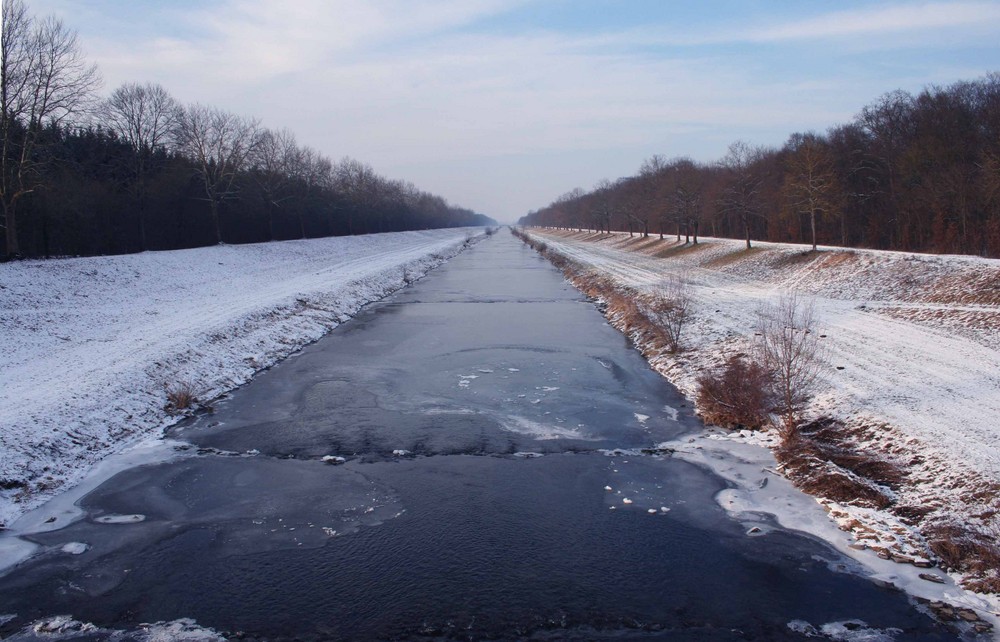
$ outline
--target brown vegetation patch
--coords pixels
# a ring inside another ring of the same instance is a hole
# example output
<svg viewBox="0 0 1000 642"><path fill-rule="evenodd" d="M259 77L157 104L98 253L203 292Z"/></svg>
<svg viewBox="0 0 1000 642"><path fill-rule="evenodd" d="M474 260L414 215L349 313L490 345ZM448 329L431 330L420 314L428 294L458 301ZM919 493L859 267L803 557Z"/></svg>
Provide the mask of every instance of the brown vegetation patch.
<svg viewBox="0 0 1000 642"><path fill-rule="evenodd" d="M704 249L708 246L703 243L696 244L671 241L664 239L663 243L669 243L669 246L651 253L653 257L662 259L675 257L682 254L690 254Z"/></svg>
<svg viewBox="0 0 1000 642"><path fill-rule="evenodd" d="M820 257L820 265L822 269L834 269L841 268L850 263L855 263L859 260L856 252L848 250L837 250L835 251L824 251Z"/></svg>
<svg viewBox="0 0 1000 642"><path fill-rule="evenodd" d="M950 272L935 281L920 300L932 303L946 303L972 305L989 305L1000 306L1000 268L995 268L991 266L978 266L974 269L963 269Z"/></svg>
<svg viewBox="0 0 1000 642"><path fill-rule="evenodd" d="M845 429L844 425L829 418L822 418L799 427L799 437L808 440L819 449L824 459L856 475L892 489L900 488L906 476L904 469L896 463L876 454L859 452L851 443L850 435Z"/></svg>
<svg viewBox="0 0 1000 642"><path fill-rule="evenodd" d="M165 408L168 412L173 413L181 412L191 409L197 404L198 400L193 388L188 382L178 382L166 386L166 391L167 403Z"/></svg>
<svg viewBox="0 0 1000 642"><path fill-rule="evenodd" d="M762 253L769 251L759 247L752 247L754 248L736 250L706 262L703 267L711 269L715 269L725 267L737 263L755 256Z"/></svg>
<svg viewBox="0 0 1000 642"><path fill-rule="evenodd" d="M779 252L777 256L770 266L773 268L779 268L800 266L819 261L829 252L820 250L814 251L810 249L799 252Z"/></svg>
<svg viewBox="0 0 1000 642"><path fill-rule="evenodd" d="M735 355L728 360L719 372L707 373L698 379L697 405L701 416L706 423L729 428L759 429L768 422L768 409L772 405L769 393L770 383L770 376L766 369L741 355Z"/></svg>
<svg viewBox="0 0 1000 642"><path fill-rule="evenodd" d="M859 454L846 452L841 448L813 440L805 433L800 432L798 438L785 440L775 451L776 458L795 485L806 493L835 501L841 504L880 509L887 509L893 502L891 495L880 483L857 472L859 462L866 458ZM851 464L853 469L840 464Z"/></svg>
<svg viewBox="0 0 1000 642"><path fill-rule="evenodd" d="M942 568L959 571L969 576L963 584L966 589L986 593L1000 593L1000 531L994 522L992 526L980 526L950 522L943 522L926 527L924 533L930 548L937 557Z"/></svg>

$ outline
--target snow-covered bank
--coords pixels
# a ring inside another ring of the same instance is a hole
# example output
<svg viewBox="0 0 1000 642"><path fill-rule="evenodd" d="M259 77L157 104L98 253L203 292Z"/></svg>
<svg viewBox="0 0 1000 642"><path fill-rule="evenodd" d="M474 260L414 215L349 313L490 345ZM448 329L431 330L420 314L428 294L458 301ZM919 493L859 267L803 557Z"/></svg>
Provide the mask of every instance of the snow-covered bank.
<svg viewBox="0 0 1000 642"><path fill-rule="evenodd" d="M165 411L167 388L185 384L201 399L211 399L248 381L256 373L324 335L367 303L381 299L456 254L479 229L450 229L207 248L120 256L9 263L0 266L0 524L7 524L60 489L79 480L92 465L126 444L157 433L173 419Z"/></svg>
<svg viewBox="0 0 1000 642"><path fill-rule="evenodd" d="M759 243L749 252L741 241L705 238L697 246L657 238L532 230L531 234L584 269L606 276L623 286L649 292L661 286L669 275L681 275L692 292L693 319L681 340L685 350L676 356L662 351L652 357L652 365L690 397L696 397L698 376L720 365L728 355L747 352L753 340L759 303L793 289L812 301L828 355L819 390L807 411L810 418L831 416L844 424L844 436L856 450L898 466L905 473L902 485L892 489L895 504L891 513L826 503L831 514L860 538L858 544L902 558L928 555L922 528L954 524L988 534L995 528L1000 500L1000 327L1000 261L965 257L948 257L826 248L814 253L801 246Z"/></svg>

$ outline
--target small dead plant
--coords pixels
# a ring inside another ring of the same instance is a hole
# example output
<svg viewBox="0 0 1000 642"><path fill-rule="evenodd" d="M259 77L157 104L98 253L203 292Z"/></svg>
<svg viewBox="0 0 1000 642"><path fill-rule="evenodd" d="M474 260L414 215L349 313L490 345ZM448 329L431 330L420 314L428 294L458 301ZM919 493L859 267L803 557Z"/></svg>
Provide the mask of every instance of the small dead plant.
<svg viewBox="0 0 1000 642"><path fill-rule="evenodd" d="M697 403L703 420L707 423L729 428L759 429L768 422L768 410L771 405L771 377L768 371L758 363L749 361L742 355L736 355L727 360L721 371L704 375L698 381Z"/></svg>
<svg viewBox="0 0 1000 642"><path fill-rule="evenodd" d="M691 303L691 295L685 279L677 275L671 275L655 293L647 297L645 302L654 323L661 329L666 340L666 346L669 352L674 353L680 351L682 331L690 317Z"/></svg>
<svg viewBox="0 0 1000 642"><path fill-rule="evenodd" d="M167 402L165 409L170 413L181 413L194 408L198 402L198 400L193 388L189 382L182 381L171 384L165 384Z"/></svg>
<svg viewBox="0 0 1000 642"><path fill-rule="evenodd" d="M819 342L814 313L812 304L799 299L794 292L782 296L776 303L766 304L759 309L758 318L756 354L758 361L769 371L773 395L782 419L781 434L783 440L793 440L799 421L799 411L812 394L824 359Z"/></svg>

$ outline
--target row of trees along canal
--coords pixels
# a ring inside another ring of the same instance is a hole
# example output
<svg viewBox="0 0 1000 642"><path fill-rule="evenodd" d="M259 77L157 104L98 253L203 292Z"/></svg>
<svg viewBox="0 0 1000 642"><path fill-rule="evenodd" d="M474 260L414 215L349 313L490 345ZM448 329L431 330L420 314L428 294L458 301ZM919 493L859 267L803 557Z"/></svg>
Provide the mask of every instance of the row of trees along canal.
<svg viewBox="0 0 1000 642"><path fill-rule="evenodd" d="M75 33L57 19L32 17L21 0L3 0L2 30L2 121L2 176L0 194L5 239L3 257L106 254L229 243L490 224L492 219L448 204L443 198L420 191L411 184L382 177L365 164L349 158L335 163L309 147L299 145L290 131L265 129L258 121L200 104L180 106L161 85L130 83L117 88L104 100L98 99L99 71L82 56Z"/></svg>
<svg viewBox="0 0 1000 642"><path fill-rule="evenodd" d="M926 89L917 96L901 91L891 92L862 109L852 122L821 133L793 134L779 150L735 142L721 161L707 164L655 156L645 161L637 175L602 183L588 193L578 189L521 219L520 224L676 236L695 243L699 232L716 236L762 240L819 243L897 250L971 254L1000 258L1000 74L994 72L979 80Z"/></svg>

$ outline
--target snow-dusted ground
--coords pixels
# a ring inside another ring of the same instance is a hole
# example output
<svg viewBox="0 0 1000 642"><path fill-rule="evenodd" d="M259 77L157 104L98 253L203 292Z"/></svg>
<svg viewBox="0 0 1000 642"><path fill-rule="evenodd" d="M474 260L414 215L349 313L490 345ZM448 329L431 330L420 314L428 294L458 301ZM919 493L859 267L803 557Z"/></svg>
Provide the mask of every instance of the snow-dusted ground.
<svg viewBox="0 0 1000 642"><path fill-rule="evenodd" d="M908 472L906 483L898 492L897 505L932 508L932 517L991 527L1000 487L1000 260L829 248L810 254L805 246L758 243L748 252L742 241L704 237L697 246L651 238L531 229L530 234L579 264L642 291L654 291L671 275L679 275L689 284L694 318L682 336L683 353L657 355L651 364L693 399L701 373L722 363L726 356L750 349L760 304L791 290L813 303L827 359L816 396L808 409L809 416L831 416L844 422L862 450L902 465ZM862 515L862 510L830 505L835 518L841 510L843 523L858 518L876 530L880 546L894 539L895 549L918 557L922 539L918 533L889 514Z"/></svg>
<svg viewBox="0 0 1000 642"><path fill-rule="evenodd" d="M186 384L204 401L247 382L253 374L317 339L369 302L383 298L460 251L468 238L482 231L478 229L451 229L206 248L108 257L19 262L0 265L0 523L7 524L66 485L79 481L95 463L129 443L157 434L173 420L165 410L167 388Z"/></svg>

